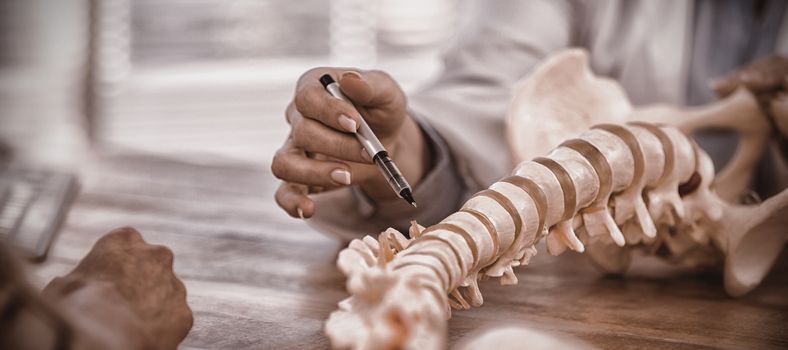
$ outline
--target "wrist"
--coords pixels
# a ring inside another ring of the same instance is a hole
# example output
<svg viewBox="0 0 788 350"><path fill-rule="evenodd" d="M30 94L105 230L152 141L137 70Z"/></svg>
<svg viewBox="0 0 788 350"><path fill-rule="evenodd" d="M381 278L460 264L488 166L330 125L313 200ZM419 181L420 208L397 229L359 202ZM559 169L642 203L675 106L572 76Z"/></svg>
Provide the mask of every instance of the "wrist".
<svg viewBox="0 0 788 350"><path fill-rule="evenodd" d="M75 348L98 348L98 347L130 350L151 348L152 343L150 335L137 314L132 310L127 301L112 283L89 280L81 280L76 289L69 290L65 293L60 295L59 304L66 313L75 332Z"/></svg>

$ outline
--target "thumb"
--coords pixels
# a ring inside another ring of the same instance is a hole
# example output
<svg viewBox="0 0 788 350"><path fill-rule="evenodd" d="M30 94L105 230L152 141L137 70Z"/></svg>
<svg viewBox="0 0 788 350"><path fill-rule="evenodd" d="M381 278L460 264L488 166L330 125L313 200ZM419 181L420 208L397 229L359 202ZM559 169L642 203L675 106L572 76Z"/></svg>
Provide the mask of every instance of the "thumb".
<svg viewBox="0 0 788 350"><path fill-rule="evenodd" d="M400 103L404 105L404 94L398 85L388 74L378 71L367 71L363 72L351 71L345 71L340 75L339 84L342 92L348 97L357 105L369 108L392 109L398 108Z"/></svg>
<svg viewBox="0 0 788 350"><path fill-rule="evenodd" d="M352 71L346 71L341 74L339 84L342 91L357 107L374 131L383 139L397 134L407 115L406 97L399 85L387 73L373 70L360 72Z"/></svg>

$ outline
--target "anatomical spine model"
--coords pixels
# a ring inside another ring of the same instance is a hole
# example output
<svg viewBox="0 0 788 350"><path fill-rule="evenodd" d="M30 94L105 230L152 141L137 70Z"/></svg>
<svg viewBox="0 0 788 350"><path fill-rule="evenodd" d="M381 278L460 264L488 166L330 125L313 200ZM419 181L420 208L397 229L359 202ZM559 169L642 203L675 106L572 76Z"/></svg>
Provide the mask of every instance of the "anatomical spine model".
<svg viewBox="0 0 788 350"><path fill-rule="evenodd" d="M632 249L659 250L664 257L693 265L718 263L725 259L727 292L740 296L755 287L769 270L786 240L785 212L788 207L788 190L757 206L745 207L726 202L713 191L714 170L709 156L678 127L642 122L623 123L627 119L653 120L653 115L680 112L663 108L633 111L625 99L609 88L602 92L613 97L606 107L592 106L577 114L588 123L602 122L574 138L568 137L545 156L518 164L512 174L471 197L460 210L426 229L413 222L409 238L392 228L380 234L378 240L368 236L354 241L338 256L338 267L348 276L347 287L352 297L342 301L325 326L334 347L375 348L438 348L444 345L449 306L462 309L483 304L477 282L484 277L499 277L502 284L517 284L512 268L527 264L536 253L535 244L545 236L549 253L558 254L568 249L587 253L600 268L612 272L624 272ZM569 51L550 60L537 71L515 96L510 111L522 118L508 121L510 134L522 125L523 108L531 108L549 120L562 101L552 101L536 88L545 87L544 78L562 72L586 80L570 84L575 87L599 83L612 84L589 75L583 52ZM750 95L737 94L727 100L703 110L683 111L693 128L705 121L723 125L731 109L764 118ZM722 171L737 186L749 173L751 154L739 154L734 169ZM619 111L600 119L587 112L612 107ZM743 143L751 145L745 151L763 151L763 145L743 136ZM512 141L513 155L522 157L524 148ZM537 100L547 104L529 103L523 107L517 103ZM587 100L606 103L604 98Z"/></svg>

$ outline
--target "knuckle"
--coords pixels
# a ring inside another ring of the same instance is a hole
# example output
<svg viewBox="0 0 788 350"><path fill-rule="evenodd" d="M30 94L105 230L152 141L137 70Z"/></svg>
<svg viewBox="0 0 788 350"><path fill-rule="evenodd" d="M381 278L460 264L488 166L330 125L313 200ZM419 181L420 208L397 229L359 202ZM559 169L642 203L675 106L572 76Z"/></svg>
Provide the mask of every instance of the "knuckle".
<svg viewBox="0 0 788 350"><path fill-rule="evenodd" d="M276 202L279 207L292 217L297 218L296 208L296 204L293 200L293 193L288 184L284 183L279 187L274 196Z"/></svg>
<svg viewBox="0 0 788 350"><path fill-rule="evenodd" d="M308 70L303 74L302 74L301 78L311 77L312 76L326 72L330 69L330 68L323 66L318 66L320 67L315 67Z"/></svg>
<svg viewBox="0 0 788 350"><path fill-rule="evenodd" d="M283 154L280 149L275 155L272 162L271 169L272 173L275 177L279 179L283 179L286 175L287 171L287 166L286 166Z"/></svg>
<svg viewBox="0 0 788 350"><path fill-rule="evenodd" d="M393 80L393 79L390 74L385 71L377 69L372 69L374 70L370 70L369 73L380 76L387 79Z"/></svg>
<svg viewBox="0 0 788 350"><path fill-rule="evenodd" d="M302 147L308 144L310 139L310 130L305 122L297 122L299 123L292 128L292 139L294 144Z"/></svg>
<svg viewBox="0 0 788 350"><path fill-rule="evenodd" d="M285 118L287 122L291 127L297 124L303 119L302 114L298 110L294 101L291 101L286 108L285 113Z"/></svg>
<svg viewBox="0 0 788 350"><path fill-rule="evenodd" d="M370 73L379 77L380 78L376 80L379 82L383 85L388 86L398 86L394 77L387 72L382 70L374 70Z"/></svg>
<svg viewBox="0 0 788 350"><path fill-rule="evenodd" d="M285 120L287 123L292 125L293 121L292 119L293 111L294 107L295 109L294 103L292 100L286 107L284 112Z"/></svg>
<svg viewBox="0 0 788 350"><path fill-rule="evenodd" d="M310 89L305 86L301 86L297 88L296 93L293 100L295 107L299 112L304 113L304 111L308 109L310 101L309 99Z"/></svg>
<svg viewBox="0 0 788 350"><path fill-rule="evenodd" d="M182 280L181 279L177 277L173 277L174 287L175 285L175 290L183 294L183 295L185 299L186 293L186 287Z"/></svg>
<svg viewBox="0 0 788 350"><path fill-rule="evenodd" d="M128 242L141 241L143 240L141 234L135 228L128 226L123 227L119 228L113 230L99 240L103 241L108 240L119 240Z"/></svg>
<svg viewBox="0 0 788 350"><path fill-rule="evenodd" d="M303 109L304 102L304 98L303 89L299 88L296 92L292 102L297 110L302 111Z"/></svg>
<svg viewBox="0 0 788 350"><path fill-rule="evenodd" d="M161 262L170 267L173 263L174 259L174 255L171 249L165 246L161 245L152 245L150 248L151 253L156 260Z"/></svg>
<svg viewBox="0 0 788 350"><path fill-rule="evenodd" d="M182 333L186 334L193 327L194 321L194 317L193 312L189 306L185 298L184 299L183 311L181 314L181 319L182 317L181 323L183 328Z"/></svg>
<svg viewBox="0 0 788 350"><path fill-rule="evenodd" d="M282 200L284 195L283 193L284 189L283 188L284 184L280 184L280 186L277 190L274 195L275 202L281 207L284 208L284 206Z"/></svg>

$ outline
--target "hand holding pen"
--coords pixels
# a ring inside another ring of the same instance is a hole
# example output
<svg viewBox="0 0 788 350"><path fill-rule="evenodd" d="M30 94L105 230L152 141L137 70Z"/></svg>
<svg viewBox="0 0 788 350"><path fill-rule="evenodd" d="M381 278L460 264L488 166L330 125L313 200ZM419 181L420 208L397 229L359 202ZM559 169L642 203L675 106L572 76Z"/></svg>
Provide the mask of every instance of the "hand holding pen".
<svg viewBox="0 0 788 350"><path fill-rule="evenodd" d="M272 163L272 172L283 181L276 194L277 203L293 217L311 217L315 210L314 204L307 194L331 190L352 184L358 185L373 201L399 200L406 205L391 188L388 182L356 137L356 133L361 125L362 115L411 186L416 185L430 164L429 154L420 128L408 114L405 95L394 80L384 73L377 71L366 71L358 72L345 69L319 68L306 72L298 81L295 97L287 108L286 115L291 128L291 133L284 145L277 153ZM327 73L336 79L342 92L353 104L332 96L320 82L320 77Z"/></svg>

